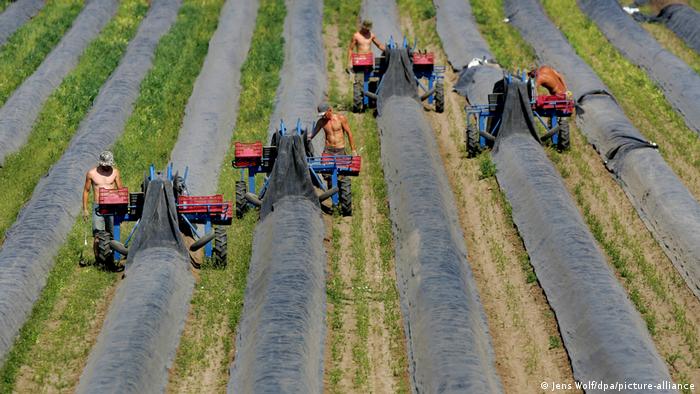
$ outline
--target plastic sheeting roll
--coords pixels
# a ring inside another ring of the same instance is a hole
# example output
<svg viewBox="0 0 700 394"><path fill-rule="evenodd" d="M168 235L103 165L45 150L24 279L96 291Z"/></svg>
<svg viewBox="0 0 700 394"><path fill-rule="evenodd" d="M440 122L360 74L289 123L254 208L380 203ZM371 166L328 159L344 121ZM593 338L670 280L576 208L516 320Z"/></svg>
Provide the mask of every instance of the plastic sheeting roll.
<svg viewBox="0 0 700 394"><path fill-rule="evenodd" d="M175 20L182 0L153 0L151 8L134 38L129 45L121 63L101 90L89 114L83 121L66 152L37 185L30 200L21 211L16 221L7 232L5 241L0 252L0 360L4 359L45 284L47 276L53 265L56 252L64 242L79 211L83 184L86 171L95 164L100 152L111 145L122 132L125 123L132 111L133 104L138 96L141 81L151 67L153 54L159 40Z"/></svg>
<svg viewBox="0 0 700 394"><path fill-rule="evenodd" d="M261 222L256 227L242 315L236 338L236 355L230 370L228 393L321 393L323 389L323 361L325 326L325 253L323 243L324 229L319 202L315 194L306 160L305 145L300 135L278 138L278 153L261 210Z"/></svg>
<svg viewBox="0 0 700 394"><path fill-rule="evenodd" d="M612 272L589 231L558 173L549 160L538 141L526 85L517 80L507 87L503 114L493 154L498 181L512 207L513 220L523 240L539 282L556 316L576 379L583 382L598 381L609 383L629 381L654 384L671 380L666 364L658 354L643 321Z"/></svg>
<svg viewBox="0 0 700 394"><path fill-rule="evenodd" d="M190 272L189 255L179 232L176 203L171 182L156 179L150 181L144 201L143 214L130 245L125 278L116 293L97 341L91 352L77 389L78 393L144 393L165 392L168 374L183 329L194 284L194 279Z"/></svg>
<svg viewBox="0 0 700 394"><path fill-rule="evenodd" d="M326 82L325 52L323 47L322 30L323 2L319 0L286 0L287 12L284 27L285 49L285 57L282 69L280 73L280 82L276 95L276 105L268 129L269 138L279 129L280 121L283 120L289 130L294 130L297 120L301 121L302 128L309 131L318 118L316 109L322 100ZM320 132L313 142L315 151L322 152L324 144Z"/></svg>
<svg viewBox="0 0 700 394"><path fill-rule="evenodd" d="M220 169L235 126L238 109L241 87L239 83L242 65L246 58L249 49L255 23L258 6L258 0L250 0L242 2L227 0L222 9L217 29L209 43L209 49L200 73L196 81L186 109L182 127L176 144L171 155L175 168L189 167L189 173L187 181L188 189L192 195L203 195L215 193Z"/></svg>
<svg viewBox="0 0 700 394"><path fill-rule="evenodd" d="M45 0L20 0L12 2L0 15L0 48L4 45L10 36L25 23L39 12L45 5Z"/></svg>
<svg viewBox="0 0 700 394"><path fill-rule="evenodd" d="M471 6L468 0L434 0L437 18L440 22L436 26L443 48L453 69L456 71L463 69L473 58L490 58L491 56L487 45L481 36L480 32L474 22Z"/></svg>
<svg viewBox="0 0 700 394"><path fill-rule="evenodd" d="M658 42L628 15L624 11L616 0L577 0L581 8L598 26L611 43L626 57L633 63L644 69L652 80L656 82L673 108L682 115L688 127L700 134L700 76L681 60L677 57L664 49Z"/></svg>
<svg viewBox="0 0 700 394"><path fill-rule="evenodd" d="M396 271L408 345L409 367L413 392L465 392L492 393L501 392L502 388L495 370L495 358L488 331L485 315L468 262L464 238L455 214L457 209L441 164L435 139L418 99L411 62L405 49L388 50L388 67L380 83L378 104L382 162L388 189L390 210L396 247Z"/></svg>
<svg viewBox="0 0 700 394"><path fill-rule="evenodd" d="M577 122L590 143L594 146L626 193L639 215L696 296L700 298L700 206L697 201L669 167L658 152L650 146L625 115L613 97L607 93L607 88L588 65L579 58L564 37L544 14L540 4L535 0L521 0L517 2L508 0L505 5L511 21L521 32L524 38L533 45L540 58L564 74L570 87L578 99Z"/></svg>
<svg viewBox="0 0 700 394"><path fill-rule="evenodd" d="M36 119L47 98L60 84L68 73L78 64L79 58L87 46L99 33L115 13L119 2L115 0L94 0L88 3L74 22L71 28L33 74L23 82L21 86L16 90L0 110L0 166L4 161L7 155L17 150L26 143Z"/></svg>
<svg viewBox="0 0 700 394"><path fill-rule="evenodd" d="M323 241L325 232L319 204L314 192L305 158L305 143L300 136L278 137L278 154L261 210L261 221L256 228L241 321L237 332L236 355L230 369L228 393L280 392L321 393L323 389L323 362L325 327L325 273L326 259ZM288 0L284 29L285 47L285 60L280 75L281 81L277 91L276 106L270 121L269 134L271 138L278 129L280 120L284 120L290 133L294 132L297 119L301 121L302 127L308 131L317 118L316 108L322 98L326 82L325 52L323 48L322 31L323 3L319 0ZM320 152L323 148L323 140L319 137L314 141L315 149Z"/></svg>
<svg viewBox="0 0 700 394"><path fill-rule="evenodd" d="M668 28L674 32L678 36L690 47L698 53L700 53L700 13L688 5L682 4L675 4L665 7L658 16L660 20L664 22Z"/></svg>

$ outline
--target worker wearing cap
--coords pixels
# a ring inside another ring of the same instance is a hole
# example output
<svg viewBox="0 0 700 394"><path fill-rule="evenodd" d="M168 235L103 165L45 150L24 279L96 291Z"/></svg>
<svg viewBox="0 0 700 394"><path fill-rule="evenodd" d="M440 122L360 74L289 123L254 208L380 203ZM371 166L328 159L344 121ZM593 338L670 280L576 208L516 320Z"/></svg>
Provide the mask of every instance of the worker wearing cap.
<svg viewBox="0 0 700 394"><path fill-rule="evenodd" d="M324 154L333 155L346 155L345 142L345 134L347 134L352 151L353 156L357 154L354 139L348 123L347 118L343 115L334 113L332 108L326 103L322 103L317 107L319 119L316 123L313 131L308 137L309 140L313 139L322 128L325 133L325 141Z"/></svg>
<svg viewBox="0 0 700 394"><path fill-rule="evenodd" d="M348 63L350 68L352 64L352 56L353 52L362 54L371 53L371 46L373 44L382 51L384 51L385 47L371 31L372 25L372 21L364 19L362 22L358 31L353 34L348 50Z"/></svg>
<svg viewBox="0 0 700 394"><path fill-rule="evenodd" d="M99 156L97 166L90 169L86 174L82 200L82 206L83 216L86 220L90 214L89 209L89 195L91 188L94 196L94 201L92 205L92 225L93 235L100 231L107 231L112 232L112 218L98 215L95 209L99 200L99 188L110 189L122 188L122 181L119 171L115 166L114 158L112 152L108 151L103 151Z"/></svg>

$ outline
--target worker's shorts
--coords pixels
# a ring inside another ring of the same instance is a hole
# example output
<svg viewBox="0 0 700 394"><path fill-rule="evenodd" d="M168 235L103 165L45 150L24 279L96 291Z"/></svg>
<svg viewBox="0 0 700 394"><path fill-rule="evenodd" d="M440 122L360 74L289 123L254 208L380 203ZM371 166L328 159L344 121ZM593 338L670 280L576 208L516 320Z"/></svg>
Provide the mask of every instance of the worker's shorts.
<svg viewBox="0 0 700 394"><path fill-rule="evenodd" d="M346 147L339 148L329 147L325 147L323 153L329 155L335 156L340 155L345 155L347 154L345 148Z"/></svg>
<svg viewBox="0 0 700 394"><path fill-rule="evenodd" d="M92 231L94 236L98 231L107 231L113 234L113 216L102 216L97 214L97 210L98 204L93 204L92 219Z"/></svg>

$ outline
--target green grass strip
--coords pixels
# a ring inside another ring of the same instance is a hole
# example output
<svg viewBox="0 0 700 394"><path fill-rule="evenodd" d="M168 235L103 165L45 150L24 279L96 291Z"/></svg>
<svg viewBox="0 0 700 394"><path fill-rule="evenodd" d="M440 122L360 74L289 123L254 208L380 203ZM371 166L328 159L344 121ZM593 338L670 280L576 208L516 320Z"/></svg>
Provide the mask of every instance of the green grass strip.
<svg viewBox="0 0 700 394"><path fill-rule="evenodd" d="M163 168L176 141L184 113L184 109L208 49L208 42L217 25L218 15L224 0L185 0L181 8L176 22L158 45L153 66L141 84L141 93L123 134L114 147L115 156L124 176L125 183L132 189L139 187L144 171L150 163L155 163L158 168ZM82 250L88 258L93 258L89 248L83 248L84 233L89 230L89 223L77 222L68 237L68 242L61 248L54 268L49 276L47 285L0 372L1 381L0 392L8 392L13 388L21 365L27 364L34 369L34 373L48 378L53 372L67 367L61 363L74 355L85 358L91 349L83 341L87 332L85 321L94 318L101 298L120 276L100 270L94 267L78 268L77 261ZM56 348L49 350L36 343L41 333L48 330L54 331L51 341ZM46 359L41 359L37 355L43 352L57 353ZM50 323L54 319L59 322L59 328L51 328ZM143 0L138 0L138 10L145 7ZM122 8L135 1L130 0L122 4ZM59 304L66 304L65 308L56 309Z"/></svg>
<svg viewBox="0 0 700 394"><path fill-rule="evenodd" d="M643 135L659 144L661 154L674 170L696 195L700 192L699 178L700 162L700 141L697 134L687 128L681 116L673 110L660 89L654 84L644 71L632 64L614 48L596 26L579 9L575 0L543 0L543 6L548 15L564 34L580 57L589 64L601 79L609 88L633 124Z"/></svg>
<svg viewBox="0 0 700 394"><path fill-rule="evenodd" d="M0 173L0 188L6 198L0 199L0 245L4 239L5 232L15 220L21 208L29 199L37 183L46 173L51 165L60 158L78 128L79 124L91 107L101 87L119 63L129 41L133 36L147 8L145 1L128 1L121 5L115 17L86 49L82 55L76 68L70 72L60 85L48 98L34 125L28 141L20 150L8 156Z"/></svg>
<svg viewBox="0 0 700 394"><path fill-rule="evenodd" d="M36 70L46 56L60 40L81 10L84 2L83 0L49 0L47 5L32 19L17 30L8 40L0 51L0 105L3 105L17 87L30 75Z"/></svg>
<svg viewBox="0 0 700 394"><path fill-rule="evenodd" d="M530 45L523 40L516 29L512 25L502 22L505 18L503 0L471 0L472 10L480 31L482 35L489 45L489 47L496 59L504 68L509 69L524 68L536 62L536 56L534 51Z"/></svg>
<svg viewBox="0 0 700 394"><path fill-rule="evenodd" d="M218 341L223 341L224 351L228 355L233 349L233 335L241 315L252 246L253 230L258 221L258 212L248 212L243 219L234 219L234 224L228 229L228 266L224 269L210 269L205 263L192 300L193 327L186 328L175 361L171 384L178 385L178 381L206 369L210 361L206 356ZM284 40L282 36L286 10L283 0L261 0L250 50L242 69L240 102L234 140L246 142L257 140L266 141L268 124L274 108L275 93L280 80L279 75L284 59ZM222 167L218 190L228 196L234 196L234 184L241 174L232 168L233 149L229 149ZM217 367L220 372L218 385L225 388L229 358L225 357Z"/></svg>
<svg viewBox="0 0 700 394"><path fill-rule="evenodd" d="M10 3L12 1L8 0L1 0L0 3L0 13L2 13L7 7Z"/></svg>

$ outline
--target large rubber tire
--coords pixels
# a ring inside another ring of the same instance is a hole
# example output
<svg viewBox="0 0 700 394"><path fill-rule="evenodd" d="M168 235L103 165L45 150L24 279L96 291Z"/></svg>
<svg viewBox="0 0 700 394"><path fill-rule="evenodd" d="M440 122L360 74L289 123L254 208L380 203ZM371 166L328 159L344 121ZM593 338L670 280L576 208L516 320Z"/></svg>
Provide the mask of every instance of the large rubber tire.
<svg viewBox="0 0 700 394"><path fill-rule="evenodd" d="M561 118L559 124L558 146L557 147L558 151L565 151L570 149L570 137L569 118Z"/></svg>
<svg viewBox="0 0 700 394"><path fill-rule="evenodd" d="M213 242L212 254L213 256L213 262L215 267L222 267L222 268L227 266L227 235L226 228L221 226L217 226L214 231L215 231L215 236Z"/></svg>
<svg viewBox="0 0 700 394"><path fill-rule="evenodd" d="M351 177L340 177L338 180L339 197L340 211L343 216L348 216L352 215L352 202Z"/></svg>
<svg viewBox="0 0 700 394"><path fill-rule="evenodd" d="M480 137L478 129L472 124L468 124L466 131L466 135L467 157L472 158L477 156L481 151L480 141Z"/></svg>
<svg viewBox="0 0 700 394"><path fill-rule="evenodd" d="M444 87L444 83L442 80L438 80L435 85L434 99L435 109L436 113L443 113L445 104Z"/></svg>
<svg viewBox="0 0 700 394"><path fill-rule="evenodd" d="M95 261L96 265L100 265L108 269L114 269L114 254L109 242L113 239L112 234L106 231L97 231L95 235L95 247L94 245Z"/></svg>
<svg viewBox="0 0 700 394"><path fill-rule="evenodd" d="M355 74L355 79L353 83L353 96L352 113L359 113L363 111L363 107L364 93L363 94L364 76L361 73Z"/></svg>
<svg viewBox="0 0 700 394"><path fill-rule="evenodd" d="M235 182L236 200L236 218L242 218L246 211L248 207L248 203L244 195L247 193L247 185L245 181L239 181L241 180Z"/></svg>

